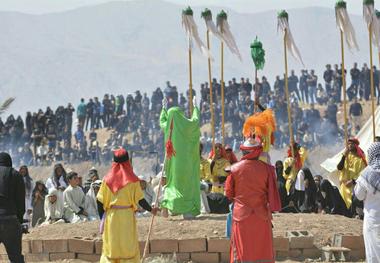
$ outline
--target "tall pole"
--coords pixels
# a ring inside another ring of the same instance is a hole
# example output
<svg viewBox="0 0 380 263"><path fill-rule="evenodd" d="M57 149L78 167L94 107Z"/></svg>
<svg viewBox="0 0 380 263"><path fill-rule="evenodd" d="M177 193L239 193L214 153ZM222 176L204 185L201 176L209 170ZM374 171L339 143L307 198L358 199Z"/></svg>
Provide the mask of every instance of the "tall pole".
<svg viewBox="0 0 380 263"><path fill-rule="evenodd" d="M222 120L222 143L224 146L225 134L225 97L224 74L224 44L222 40L221 42L221 102Z"/></svg>
<svg viewBox="0 0 380 263"><path fill-rule="evenodd" d="M189 60L189 96L188 101L189 99L189 104L190 118L191 118L193 111L193 90L192 73L192 54L190 46L189 48L188 54Z"/></svg>
<svg viewBox="0 0 380 263"><path fill-rule="evenodd" d="M372 45L372 21L369 27L369 36L370 54L370 72L371 98L372 122L373 140L375 141L376 134L375 113L375 97L374 84L373 65L373 60L372 56L373 52Z"/></svg>
<svg viewBox="0 0 380 263"><path fill-rule="evenodd" d="M286 42L287 32L285 29L284 36L284 52L285 72L285 77L284 75L285 81L285 91L287 103L288 120L289 126L290 145L292 157L294 157L294 149L293 145L294 143L294 139L292 125L292 120L290 102L289 98L288 81L288 66L287 51Z"/></svg>
<svg viewBox="0 0 380 263"><path fill-rule="evenodd" d="M212 58L208 57L208 75L209 79L210 97L210 104L211 122L212 140L212 148L214 151L215 145L215 123L214 116L213 97L213 93L211 67L211 59ZM206 33L207 41L207 47L210 52L210 44L209 31L208 29Z"/></svg>
<svg viewBox="0 0 380 263"><path fill-rule="evenodd" d="M345 143L347 147L348 137L348 127L347 108L346 88L345 68L344 49L344 34L342 30L340 30L341 42L341 49L342 69L342 77L343 95L343 99L344 119L344 133Z"/></svg>

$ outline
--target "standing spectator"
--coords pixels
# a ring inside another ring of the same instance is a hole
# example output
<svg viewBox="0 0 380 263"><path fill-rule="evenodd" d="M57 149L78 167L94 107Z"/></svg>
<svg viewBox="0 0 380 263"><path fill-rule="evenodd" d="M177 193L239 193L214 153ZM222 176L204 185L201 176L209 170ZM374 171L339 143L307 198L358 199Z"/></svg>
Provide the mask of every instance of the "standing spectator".
<svg viewBox="0 0 380 263"><path fill-rule="evenodd" d="M357 93L358 95L358 90L360 86L360 76L361 72L360 71L357 67L357 63L354 63L353 67L350 71L351 78L352 82L351 83L351 87L356 95Z"/></svg>
<svg viewBox="0 0 380 263"><path fill-rule="evenodd" d="M300 88L302 99L303 102L307 104L309 103L309 93L307 80L308 78L308 74L307 70L301 70L300 84Z"/></svg>
<svg viewBox="0 0 380 263"><path fill-rule="evenodd" d="M351 104L349 111L349 115L352 121L352 125L357 133L360 129L361 122L361 118L363 114L363 110L361 105L357 100L357 98L354 98L354 100L353 104Z"/></svg>
<svg viewBox="0 0 380 263"><path fill-rule="evenodd" d="M314 70L311 70L310 73L310 75L308 75L307 82L309 90L310 101L311 103L315 103L316 102L317 92L317 85L318 77L314 74Z"/></svg>
<svg viewBox="0 0 380 263"><path fill-rule="evenodd" d="M292 92L296 93L298 100L300 101L301 99L298 88L298 82L299 82L298 78L295 74L294 70L291 70L291 75L288 79L289 91L289 93L293 93Z"/></svg>
<svg viewBox="0 0 380 263"><path fill-rule="evenodd" d="M331 69L331 65L329 64L327 64L326 67L326 69L323 76L325 83L325 89L328 94L330 94L332 89L331 85L333 78L334 71Z"/></svg>
<svg viewBox="0 0 380 263"><path fill-rule="evenodd" d="M85 100L82 98L80 103L77 108L77 114L78 122L83 128L85 124L86 114L86 107Z"/></svg>
<svg viewBox="0 0 380 263"><path fill-rule="evenodd" d="M33 179L30 177L27 166L21 166L19 170L19 173L22 177L24 181L25 189L25 208L26 212L24 216L25 221L26 220L29 220L29 216L31 215L33 210L32 207L32 197L33 199L32 193L34 186Z"/></svg>
<svg viewBox="0 0 380 263"><path fill-rule="evenodd" d="M45 216L44 209L45 198L48 193L47 189L43 182L41 181L37 181L33 190L32 197L32 205L33 209L32 220L32 227L34 227L39 224L43 222L45 220Z"/></svg>
<svg viewBox="0 0 380 263"><path fill-rule="evenodd" d="M90 128L91 130L94 126L94 107L95 105L92 99L90 99L86 106L86 124L85 128L87 132L88 128L89 123L90 124Z"/></svg>

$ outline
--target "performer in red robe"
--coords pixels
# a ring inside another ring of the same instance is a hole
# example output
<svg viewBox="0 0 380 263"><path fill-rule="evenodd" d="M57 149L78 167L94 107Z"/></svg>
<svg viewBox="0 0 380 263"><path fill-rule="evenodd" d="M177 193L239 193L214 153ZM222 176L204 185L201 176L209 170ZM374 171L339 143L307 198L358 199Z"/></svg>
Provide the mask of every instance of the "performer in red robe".
<svg viewBox="0 0 380 263"><path fill-rule="evenodd" d="M249 139L240 148L243 153L242 160L231 167L231 174L227 177L226 186L226 195L234 204L231 241L230 250L230 263L253 262L275 262L275 258L273 246L272 227L271 221L272 217L271 212L277 211L281 211L281 203L278 191L276 185L276 179L274 167L258 159L263 150L262 145L253 139Z"/></svg>

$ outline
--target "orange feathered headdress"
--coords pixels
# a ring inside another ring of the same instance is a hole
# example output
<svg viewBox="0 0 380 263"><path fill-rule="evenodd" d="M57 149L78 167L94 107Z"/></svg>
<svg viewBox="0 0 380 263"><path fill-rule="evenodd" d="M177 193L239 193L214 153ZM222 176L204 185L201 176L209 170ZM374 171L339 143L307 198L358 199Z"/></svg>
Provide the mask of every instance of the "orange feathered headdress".
<svg viewBox="0 0 380 263"><path fill-rule="evenodd" d="M274 117L273 111L269 109L267 109L261 113L257 113L247 118L244 124L243 129L243 134L245 138L253 136L251 135L256 135L260 137L268 136L270 132L271 140L272 145L274 142L274 132L276 128L275 118Z"/></svg>

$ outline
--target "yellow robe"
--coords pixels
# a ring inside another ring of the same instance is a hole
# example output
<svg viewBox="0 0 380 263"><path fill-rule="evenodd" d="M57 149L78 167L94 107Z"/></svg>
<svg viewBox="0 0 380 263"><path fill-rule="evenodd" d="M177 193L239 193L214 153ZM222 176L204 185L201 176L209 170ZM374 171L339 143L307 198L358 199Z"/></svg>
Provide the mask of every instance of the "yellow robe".
<svg viewBox="0 0 380 263"><path fill-rule="evenodd" d="M211 176L211 171L210 164L206 159L202 158L201 157L200 166L200 179L207 182L211 182L212 177Z"/></svg>
<svg viewBox="0 0 380 263"><path fill-rule="evenodd" d="M339 173L340 189L340 193L345 203L347 208L350 208L352 203L353 187L354 186L348 187L343 183L351 180L355 180L359 178L360 172L367 166L364 162L360 157L355 155L349 152L348 156L345 161L344 168Z"/></svg>
<svg viewBox="0 0 380 263"><path fill-rule="evenodd" d="M295 169L295 167L293 167L288 175L285 172L292 162L294 158L293 157L289 157L284 160L284 166L283 177L285 178L286 182L285 186L288 196L293 182L295 182L296 178L298 174L299 170ZM307 152L305 148L303 147L301 147L299 151L300 156L302 165L301 169L303 167L307 157Z"/></svg>
<svg viewBox="0 0 380 263"><path fill-rule="evenodd" d="M211 174L211 181L213 184L211 191L211 193L219 193L224 194L224 185L222 185L219 183L218 176L228 177L226 176L228 175L224 170L224 169L230 166L232 166L231 165L228 160L224 159L225 158L221 158L216 160ZM211 159L210 162L211 164Z"/></svg>
<svg viewBox="0 0 380 263"><path fill-rule="evenodd" d="M140 255L138 237L138 233L135 216L134 212L137 210L138 202L145 197L138 182L130 183L118 191L117 193L113 194L105 182L102 184L97 196L98 200L103 203L103 206L106 213L106 217L104 226L102 255L100 261L101 263L110 262L140 263ZM112 209L111 206L130 206L133 208L125 209Z"/></svg>

